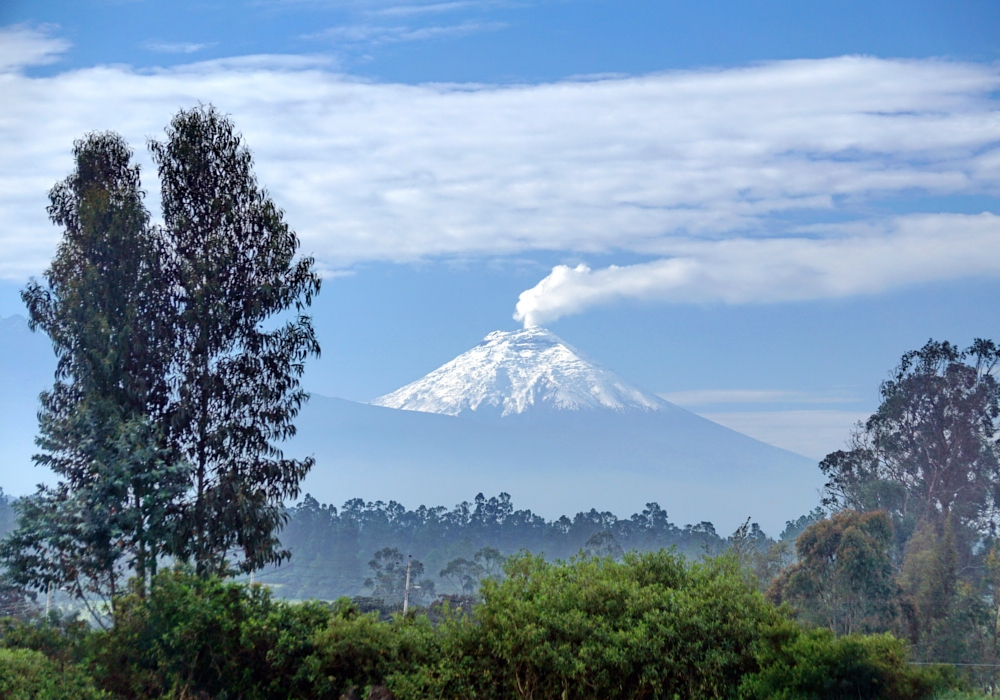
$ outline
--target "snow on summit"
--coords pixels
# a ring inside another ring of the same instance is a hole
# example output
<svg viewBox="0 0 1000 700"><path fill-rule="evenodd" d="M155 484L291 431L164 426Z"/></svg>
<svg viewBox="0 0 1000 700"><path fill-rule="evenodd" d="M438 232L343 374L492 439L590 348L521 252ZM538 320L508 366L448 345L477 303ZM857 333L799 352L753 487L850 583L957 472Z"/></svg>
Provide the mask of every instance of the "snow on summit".
<svg viewBox="0 0 1000 700"><path fill-rule="evenodd" d="M672 406L661 399L630 384L618 375L595 362L548 330L536 326L511 332L497 331L489 334L480 344L422 378L393 392L371 401L376 406L457 416L464 414L511 416L535 411L567 410L660 411Z"/></svg>

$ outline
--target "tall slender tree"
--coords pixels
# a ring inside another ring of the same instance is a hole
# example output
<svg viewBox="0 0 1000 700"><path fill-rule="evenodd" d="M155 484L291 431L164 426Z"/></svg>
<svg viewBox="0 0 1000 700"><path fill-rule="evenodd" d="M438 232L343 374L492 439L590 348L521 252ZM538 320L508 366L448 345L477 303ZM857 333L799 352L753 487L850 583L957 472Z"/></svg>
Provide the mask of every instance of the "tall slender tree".
<svg viewBox="0 0 1000 700"><path fill-rule="evenodd" d="M166 130L166 141L149 143L162 186L163 217L172 252L172 287L176 312L173 329L177 349L171 375L175 392L168 412L170 442L192 467L192 488L184 512L184 527L177 553L194 560L198 573L223 572L233 565L248 571L286 558L275 533L285 520L283 502L298 495L300 482L314 462L284 458L276 443L295 434L293 420L307 396L298 383L307 357L320 351L310 319L303 312L321 286L310 257L297 258L298 238L283 220L283 213L256 182L251 155L230 119L209 106L179 112ZM265 324L292 309L294 313L275 329L267 330Z"/></svg>
<svg viewBox="0 0 1000 700"><path fill-rule="evenodd" d="M893 523L892 558L915 657L927 660L974 662L971 640L982 637L992 624L986 611L992 596L988 557L1000 523L1000 383L995 372L1000 363L1000 350L993 341L978 339L964 351L949 342L928 341L921 349L906 353L890 379L880 386L881 403L876 412L854 432L849 450L832 453L820 465L828 478L824 504L841 513L885 511ZM978 661L990 666L996 654L980 644Z"/></svg>
<svg viewBox="0 0 1000 700"><path fill-rule="evenodd" d="M41 398L38 464L51 468L59 482L19 502L20 524L2 547L2 555L14 580L37 588L64 587L83 599L92 594L106 595L112 602L120 586L120 578L133 569L143 583L159 555L166 551L174 503L186 484L185 466L172 460L158 421L163 421L169 401L168 368L173 346L170 300L163 278L168 249L160 229L150 226L140 187L139 170L126 143L115 133L94 133L74 144L75 171L50 191L49 218L63 229L63 238L43 284L32 281L22 293L33 329L42 329L51 338L58 360L55 384Z"/></svg>

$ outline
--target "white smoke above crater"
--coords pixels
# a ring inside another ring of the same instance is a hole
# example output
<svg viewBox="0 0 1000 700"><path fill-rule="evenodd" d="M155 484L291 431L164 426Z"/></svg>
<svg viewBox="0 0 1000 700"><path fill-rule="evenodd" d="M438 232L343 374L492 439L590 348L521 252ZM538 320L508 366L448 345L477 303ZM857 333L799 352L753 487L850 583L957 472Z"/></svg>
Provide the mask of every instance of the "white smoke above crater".
<svg viewBox="0 0 1000 700"><path fill-rule="evenodd" d="M582 264L572 267L560 265L536 285L520 294L513 317L528 327L539 326L592 307L622 301L658 301L672 303L718 303L737 304L798 301L876 293L905 285L973 276L1000 276L1000 216L985 212L979 215L940 214L900 216L881 227L846 225L840 232L827 230L829 237L758 239L741 238L714 242L677 242L675 256L629 266L613 266L596 270Z"/></svg>

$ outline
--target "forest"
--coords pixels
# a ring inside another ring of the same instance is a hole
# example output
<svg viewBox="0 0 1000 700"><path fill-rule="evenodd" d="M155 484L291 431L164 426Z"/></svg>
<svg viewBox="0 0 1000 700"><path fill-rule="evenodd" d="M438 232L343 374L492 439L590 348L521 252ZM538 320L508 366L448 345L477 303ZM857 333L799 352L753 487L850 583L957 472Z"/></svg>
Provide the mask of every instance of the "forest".
<svg viewBox="0 0 1000 700"><path fill-rule="evenodd" d="M289 511L289 519L280 537L293 556L288 563L266 569L257 577L283 596L291 599L352 597L364 593L364 583L373 573L368 564L376 552L387 548L413 555L422 574L421 597L433 597L430 591L447 594L467 594L485 574L481 563L484 547L503 557L526 550L552 560L565 560L581 552L599 556L620 557L624 551L644 552L670 548L691 559L724 552L730 545L730 538L719 535L709 521L681 527L670 522L667 512L654 503L627 519L619 519L612 513L593 510L549 521L526 510L516 510L508 494L503 493L487 499L482 494L449 510L443 507L407 509L397 503L367 502L353 498L341 508L320 504L309 495ZM744 536L753 541L754 547L781 561L790 559L795 537L811 523L824 518L824 510L820 509L787 524L776 543L755 524L749 524Z"/></svg>
<svg viewBox="0 0 1000 700"><path fill-rule="evenodd" d="M0 493L0 697L16 700L111 699L510 698L973 698L997 693L1000 680L1000 385L996 378L1000 347L982 338L965 348L935 339L905 354L880 389L880 405L844 447L819 463L826 480L821 507L796 519L774 538L749 521L727 536L708 523L678 527L655 502L628 518L592 511L550 521L516 507L505 493L446 508L351 500L338 509L299 492L312 461L287 459L280 450L307 395L300 385L305 359L320 352L307 309L322 284L311 258L297 256L298 238L253 175L251 154L229 118L205 106L179 112L150 150L161 183L162 224L152 224L131 148L115 133L91 133L74 145L75 170L50 192L49 214L64 236L43 282L34 281L22 292L33 329L49 335L59 360L55 383L41 397L37 460L58 480L14 501Z"/></svg>

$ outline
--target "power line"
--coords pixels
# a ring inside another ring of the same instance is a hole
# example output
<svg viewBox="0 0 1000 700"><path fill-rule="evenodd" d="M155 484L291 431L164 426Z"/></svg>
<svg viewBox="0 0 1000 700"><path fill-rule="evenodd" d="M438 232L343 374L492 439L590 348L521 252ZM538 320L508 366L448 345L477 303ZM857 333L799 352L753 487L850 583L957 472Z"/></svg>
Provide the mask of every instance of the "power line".
<svg viewBox="0 0 1000 700"><path fill-rule="evenodd" d="M960 666L983 667L1000 668L1000 664L988 664L968 663L958 662L936 661L927 661L923 662L908 662L912 665L947 665Z"/></svg>

